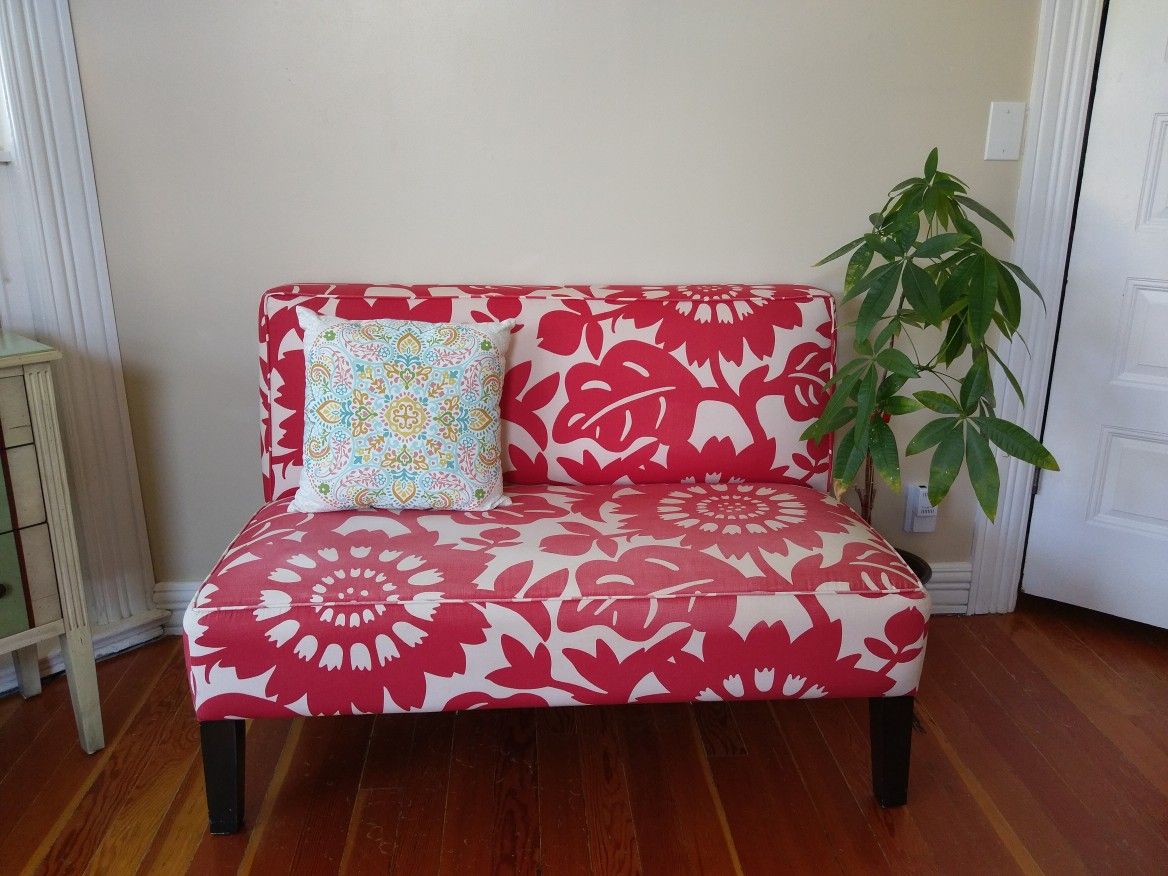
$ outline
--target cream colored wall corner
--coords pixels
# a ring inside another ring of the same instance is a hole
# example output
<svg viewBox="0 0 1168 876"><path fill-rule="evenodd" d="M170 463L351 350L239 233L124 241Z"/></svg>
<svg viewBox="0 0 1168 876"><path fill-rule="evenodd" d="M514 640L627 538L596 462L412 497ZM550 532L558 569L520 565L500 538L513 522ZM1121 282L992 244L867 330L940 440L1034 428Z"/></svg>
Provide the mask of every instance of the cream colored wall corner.
<svg viewBox="0 0 1168 876"><path fill-rule="evenodd" d="M840 269L811 269L810 263L855 232L889 185L913 173L930 146L940 145L944 166L967 179L980 199L1009 220L1018 185L1018 164L981 160L988 102L1028 95L1038 0L909 0L726 4L711 2L569 4L542 0L442 3L299 0L176 2L73 0L71 4L128 393L156 571L165 582L200 579L258 502L255 312L259 291L287 280L522 281L794 281L839 289ZM885 532L935 562L969 563L974 502L963 485L946 504L935 536L900 534L900 501L883 496L876 517Z"/></svg>

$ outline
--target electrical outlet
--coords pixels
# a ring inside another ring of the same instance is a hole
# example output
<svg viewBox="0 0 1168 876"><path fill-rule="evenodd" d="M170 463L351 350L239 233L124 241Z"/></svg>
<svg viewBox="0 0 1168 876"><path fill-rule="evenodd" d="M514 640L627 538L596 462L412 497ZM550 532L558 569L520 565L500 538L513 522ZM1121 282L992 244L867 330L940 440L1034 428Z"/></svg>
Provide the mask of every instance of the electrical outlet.
<svg viewBox="0 0 1168 876"><path fill-rule="evenodd" d="M928 489L926 484L915 484L905 487L904 531L912 533L935 532L938 511L936 507L929 502L928 495Z"/></svg>

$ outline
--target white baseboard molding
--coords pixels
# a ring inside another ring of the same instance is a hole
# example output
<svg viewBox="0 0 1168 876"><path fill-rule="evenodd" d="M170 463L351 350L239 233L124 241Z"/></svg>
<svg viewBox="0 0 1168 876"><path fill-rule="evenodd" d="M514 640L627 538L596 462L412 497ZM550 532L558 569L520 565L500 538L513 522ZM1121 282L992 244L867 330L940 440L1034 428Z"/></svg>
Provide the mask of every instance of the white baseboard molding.
<svg viewBox="0 0 1168 876"><path fill-rule="evenodd" d="M164 635L164 624L169 621L170 611L154 609L107 625L92 628L95 657L100 658L144 643ZM9 692L17 687L15 670L10 655L4 655L0 660L0 693ZM40 664L42 677L62 671L64 667L59 647L54 644L51 651L42 654Z"/></svg>
<svg viewBox="0 0 1168 876"><path fill-rule="evenodd" d="M156 607L168 611L170 616L163 626L164 635L181 635L182 631L183 614L201 585L202 581L165 581L156 583L153 593L153 600Z"/></svg>
<svg viewBox="0 0 1168 876"><path fill-rule="evenodd" d="M972 565L968 562L932 562L933 576L926 588L932 597L932 614L968 614L971 582L972 578Z"/></svg>

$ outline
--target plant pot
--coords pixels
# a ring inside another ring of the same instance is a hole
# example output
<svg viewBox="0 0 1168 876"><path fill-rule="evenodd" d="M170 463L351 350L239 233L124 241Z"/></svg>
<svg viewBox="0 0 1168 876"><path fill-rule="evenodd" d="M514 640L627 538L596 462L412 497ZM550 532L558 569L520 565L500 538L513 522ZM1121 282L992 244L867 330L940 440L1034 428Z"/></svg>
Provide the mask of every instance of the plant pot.
<svg viewBox="0 0 1168 876"><path fill-rule="evenodd" d="M897 549L897 551L905 562L921 581L923 585L927 585L932 577L932 568L930 564L920 556L905 550Z"/></svg>

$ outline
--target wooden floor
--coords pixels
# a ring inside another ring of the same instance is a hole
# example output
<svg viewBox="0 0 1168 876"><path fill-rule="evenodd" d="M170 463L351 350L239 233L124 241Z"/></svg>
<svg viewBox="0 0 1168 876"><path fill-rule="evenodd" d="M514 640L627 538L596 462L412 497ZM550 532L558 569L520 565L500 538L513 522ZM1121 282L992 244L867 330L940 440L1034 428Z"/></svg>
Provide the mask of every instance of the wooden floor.
<svg viewBox="0 0 1168 876"><path fill-rule="evenodd" d="M437 873L859 873L1168 873L1168 633L1028 598L1013 616L935 619L918 708L909 806L881 812L870 799L865 704L839 701L652 706L258 722L249 727L246 830L237 837L207 837L196 729L186 689L178 640L169 639L103 662L99 669L109 747L89 758L77 748L65 683L55 678L36 699L0 698L0 872L69 873Z"/></svg>

